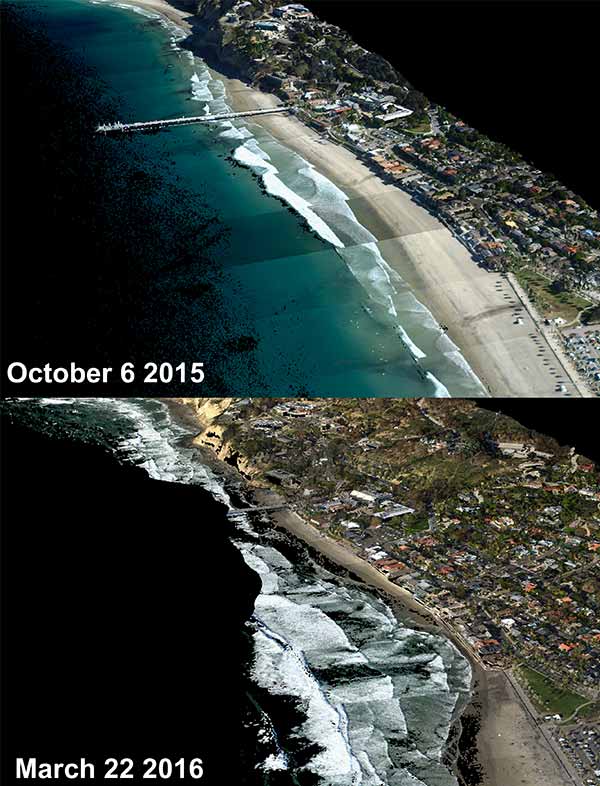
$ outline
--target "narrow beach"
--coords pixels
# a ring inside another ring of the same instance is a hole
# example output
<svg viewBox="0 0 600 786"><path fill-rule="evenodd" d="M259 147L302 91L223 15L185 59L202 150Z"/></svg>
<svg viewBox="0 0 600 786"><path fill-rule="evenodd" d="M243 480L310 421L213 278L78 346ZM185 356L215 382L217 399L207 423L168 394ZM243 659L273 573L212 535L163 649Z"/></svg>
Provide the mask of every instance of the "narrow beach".
<svg viewBox="0 0 600 786"><path fill-rule="evenodd" d="M404 589L390 581L373 566L354 553L349 546L322 533L289 507L268 514L273 523L349 574L352 579L372 588L384 596L398 617L410 626L449 638L470 662L472 670L472 697L460 716L455 717L455 724L467 717L470 725L461 746L455 770L461 786L529 786L542 783L546 786L572 786L539 728L516 692L510 680L503 671L486 668L457 632ZM199 414L192 399L167 401L174 416L199 429L199 434L192 442L204 451L209 450L213 453L216 467L222 466L225 476L236 475L258 505L286 504L284 500L276 493L241 475L223 460L219 447L221 440L213 421L227 406L228 400ZM252 474L252 466L244 461L245 470ZM209 432L215 435L216 440L203 438ZM472 772L478 770L482 777L473 779ZM456 739L449 741L452 755Z"/></svg>
<svg viewBox="0 0 600 786"><path fill-rule="evenodd" d="M322 534L290 509L271 513L275 525L284 529L365 584L385 594L398 616L412 626L449 638L469 661L472 669L472 699L462 712L474 718L479 727L476 737L476 763L481 769L481 781L470 780L465 771L465 763L456 765L461 784L468 786L531 786L538 783L547 786L573 786L557 764L553 753L537 725L530 716L504 672L485 668L458 634L433 614L405 590L391 582L375 568L353 553L347 546ZM271 492L260 489L253 492L259 504L273 504L273 496Z"/></svg>

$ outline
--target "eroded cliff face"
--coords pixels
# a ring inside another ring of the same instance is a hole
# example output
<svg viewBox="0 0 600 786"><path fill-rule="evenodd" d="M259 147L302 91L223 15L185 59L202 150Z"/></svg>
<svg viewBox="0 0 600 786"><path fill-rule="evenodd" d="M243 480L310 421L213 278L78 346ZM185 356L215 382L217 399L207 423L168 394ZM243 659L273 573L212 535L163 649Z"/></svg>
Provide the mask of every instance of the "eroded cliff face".
<svg viewBox="0 0 600 786"><path fill-rule="evenodd" d="M235 467L245 478L254 480L260 474L259 470L251 464L247 457L241 454L238 447L231 442L227 432L227 425L219 424L219 417L224 414L236 399L230 398L214 398L206 399L184 398L180 401L192 409L201 429L194 441L197 445L208 448L220 459Z"/></svg>
<svg viewBox="0 0 600 786"><path fill-rule="evenodd" d="M239 48L234 45L235 29L229 26L224 22L226 17L239 0L194 0L193 4L196 8L197 21L193 28L193 46L201 55L210 66L229 76L247 78L251 75L251 59L244 54Z"/></svg>
<svg viewBox="0 0 600 786"><path fill-rule="evenodd" d="M233 398L183 398L179 400L187 406L192 408L200 424L203 428L207 428L213 425L213 421L226 411L234 400Z"/></svg>

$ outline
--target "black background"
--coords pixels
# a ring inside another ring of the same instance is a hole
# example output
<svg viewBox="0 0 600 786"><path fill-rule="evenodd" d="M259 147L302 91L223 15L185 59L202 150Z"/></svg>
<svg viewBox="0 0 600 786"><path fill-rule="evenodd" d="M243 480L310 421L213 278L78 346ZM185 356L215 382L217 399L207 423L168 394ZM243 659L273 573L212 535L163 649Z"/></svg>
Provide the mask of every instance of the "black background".
<svg viewBox="0 0 600 786"><path fill-rule="evenodd" d="M246 567L240 552L229 541L223 506L200 488L150 480L143 469L119 467L113 458L98 448L52 440L30 430L4 424L2 436L2 760L4 784L14 783L15 757L37 756L38 761L74 761L83 756L97 765L95 782L102 783L105 758L134 758L139 774L144 757L202 758L206 775L197 782L204 786L232 786L242 782L239 772L245 765L240 751L242 665L247 659L241 625L252 614L259 578Z"/></svg>
<svg viewBox="0 0 600 786"><path fill-rule="evenodd" d="M600 21L600 2L593 0L309 0L304 3L322 18L347 30L357 43L385 57L419 90L482 132L516 150L541 169L555 175L565 185L588 200L594 208L600 209L598 132L595 119L598 115L598 29Z"/></svg>
<svg viewBox="0 0 600 786"><path fill-rule="evenodd" d="M600 444L599 409L598 402L593 399L574 399L569 401L556 399L496 398L494 399L477 399L478 405L486 409L500 412L505 415L512 417L527 428L555 438L562 446L574 447L577 452L600 464Z"/></svg>

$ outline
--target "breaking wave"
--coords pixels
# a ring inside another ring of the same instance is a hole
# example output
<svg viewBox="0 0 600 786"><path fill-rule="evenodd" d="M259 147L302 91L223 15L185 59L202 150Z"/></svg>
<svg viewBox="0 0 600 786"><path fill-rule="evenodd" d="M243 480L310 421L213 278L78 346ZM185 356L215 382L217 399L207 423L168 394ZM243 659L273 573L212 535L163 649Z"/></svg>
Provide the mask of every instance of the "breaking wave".
<svg viewBox="0 0 600 786"><path fill-rule="evenodd" d="M431 385L433 395L448 395L449 388L461 395L487 395L487 391L458 348L444 332L429 310L419 302L400 275L389 265L382 255L376 238L359 222L348 204L348 196L311 164L275 140L261 129L253 133L241 119L219 124L218 137L225 142L232 140L241 142L233 152L234 159L258 175L266 193L282 201L299 214L322 240L331 244L368 297L369 307L364 307L375 321L393 329L407 351L420 368L422 379ZM142 13L151 21L160 23L169 32L172 47L189 60L194 71L190 77L192 100L204 105L202 111L207 114L230 112L224 83L211 72L203 61L178 45L188 34L171 21L152 11L125 4L116 0L91 0Z"/></svg>
<svg viewBox="0 0 600 786"><path fill-rule="evenodd" d="M203 102L207 102L212 100L213 96L208 86L210 79L201 79L195 71L191 78L192 88L192 100Z"/></svg>
<svg viewBox="0 0 600 786"><path fill-rule="evenodd" d="M234 540L248 566L260 576L262 588L256 600L254 616L248 625L254 648L249 673L257 689L271 695L269 715L262 708L257 733L262 757L256 766L265 772L304 770L312 774L320 786L456 786L456 780L441 761L456 710L469 696L471 676L469 664L446 638L406 627L383 600L359 585L344 582L313 561L297 543L289 552L282 547L282 538L271 525L244 514L242 509L236 508ZM123 461L141 466L151 477L176 483L200 485L231 509L235 508L223 482L188 443L195 430L175 422L165 402L143 399L40 399L40 405L64 410L70 420L78 414L83 421L127 423L115 452ZM278 714L277 700L293 702L298 720L291 730ZM308 755L300 765L293 759L300 744Z"/></svg>
<svg viewBox="0 0 600 786"><path fill-rule="evenodd" d="M286 202L304 218L312 229L324 240L337 247L343 247L342 242L330 228L312 209L309 203L284 184L278 176L278 169L269 162L269 156L265 154L261 156L246 143L235 149L234 157L237 162L251 169L260 176L267 192L272 195Z"/></svg>

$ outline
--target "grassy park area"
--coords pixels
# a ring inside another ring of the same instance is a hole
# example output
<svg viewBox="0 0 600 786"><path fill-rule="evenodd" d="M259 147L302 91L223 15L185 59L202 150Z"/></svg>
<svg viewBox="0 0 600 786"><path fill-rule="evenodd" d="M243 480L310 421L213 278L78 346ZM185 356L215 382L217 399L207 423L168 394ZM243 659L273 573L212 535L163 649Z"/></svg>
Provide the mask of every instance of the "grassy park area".
<svg viewBox="0 0 600 786"><path fill-rule="evenodd" d="M540 711L547 714L560 714L562 718L567 718L582 704L586 702L585 698L556 685L539 672L523 665L519 671L524 681L530 689L530 696Z"/></svg>
<svg viewBox="0 0 600 786"><path fill-rule="evenodd" d="M549 319L561 317L568 323L576 319L580 312L591 304L587 301L572 292L564 292L556 293L552 291L550 280L529 269L521 268L515 272L516 278L528 295L532 297L534 304L542 316Z"/></svg>

